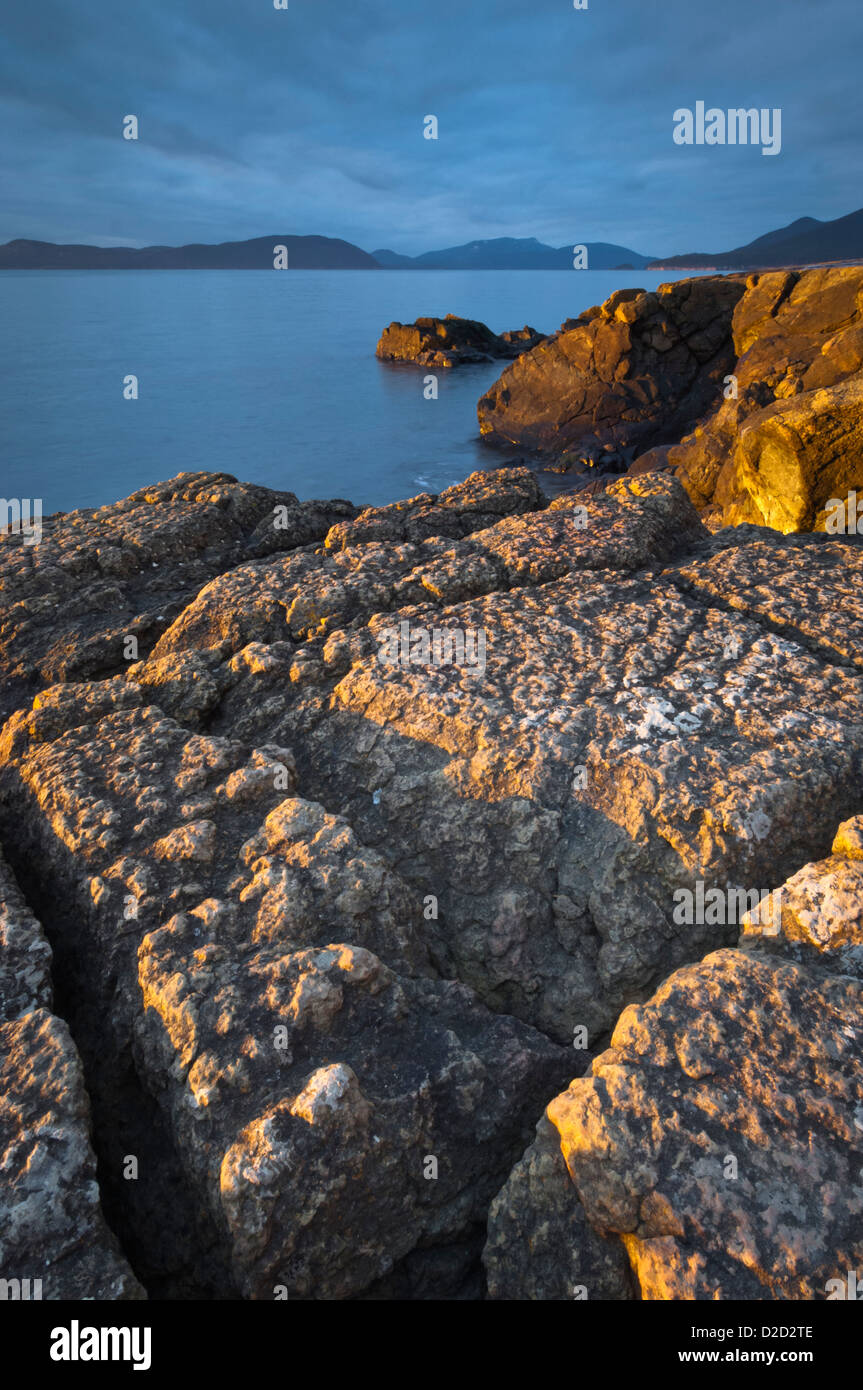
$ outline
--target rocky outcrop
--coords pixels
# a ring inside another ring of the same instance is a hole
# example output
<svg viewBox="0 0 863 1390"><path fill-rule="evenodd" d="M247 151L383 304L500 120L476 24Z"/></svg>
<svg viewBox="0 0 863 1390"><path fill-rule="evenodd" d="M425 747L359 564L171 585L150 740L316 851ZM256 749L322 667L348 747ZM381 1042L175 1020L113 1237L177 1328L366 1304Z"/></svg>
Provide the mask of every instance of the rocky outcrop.
<svg viewBox="0 0 863 1390"><path fill-rule="evenodd" d="M514 443L552 456L550 466L573 477L628 471L633 475L665 468L673 469L712 529L745 521L787 532L831 529L839 503L863 488L863 267L851 267L698 278L660 287L658 291L625 290L563 325L560 332L507 368L478 404L481 431L491 443ZM858 521L856 508L847 526L851 532Z"/></svg>
<svg viewBox="0 0 863 1390"><path fill-rule="evenodd" d="M131 638L143 656L208 579L242 561L321 540L336 522L356 516L358 508L341 501L299 503L294 495L238 482L230 474L191 473L141 489L120 503L45 517L40 543L26 546L13 536L0 546L0 584L4 602L0 614L0 668L3 674L2 700L5 713L31 697L42 684L99 677L128 664Z"/></svg>
<svg viewBox="0 0 863 1390"><path fill-rule="evenodd" d="M834 839L830 856L823 860L805 865L768 898L766 909L749 911L743 918L744 935L757 937L770 944L777 937L783 943L801 943L829 958L834 969L850 974L863 975L863 815L857 815L841 825Z"/></svg>
<svg viewBox="0 0 863 1390"><path fill-rule="evenodd" d="M672 975L648 1002L624 1010L607 1050L549 1106L532 1145L492 1205L485 1258L492 1298L805 1299L848 1297L849 1274L863 1263L863 1184L860 1176L863 1069L857 1044L863 1024L863 937L860 930L860 884L851 878L860 861L860 816L839 832L830 861L808 865L784 885L783 929L746 926L741 950L722 950Z"/></svg>
<svg viewBox="0 0 863 1390"><path fill-rule="evenodd" d="M90 1142L90 1111L81 1062L65 1022L52 1013L51 952L40 925L25 902L7 865L0 859L0 1187L0 1296L1 1300L76 1299L134 1300L145 1297L105 1220L100 1204L95 1158Z"/></svg>
<svg viewBox="0 0 863 1390"><path fill-rule="evenodd" d="M644 1166L633 1180L646 1214L629 1227L601 1187L592 1206L563 1168L574 1161L545 1124L537 1150L518 1164L542 1110L600 1049L592 1117L625 1064L634 1086L615 1095L608 1173L627 1172L647 1118L690 1104L674 1058L702 1053L731 1078L752 1058L745 1103L779 1146L812 1123L817 1191L838 1193L807 1274L792 1270L779 1221L759 1257L730 1272L731 1219L706 1192L703 1273L667 1275L680 1297L710 1284L788 1298L856 1239L857 1199L847 1186L845 1120L857 1075L823 1065L853 1004L848 981L810 940L755 941L736 951L740 919L680 919L676 899L707 884L770 888L829 856L837 826L859 816L863 755L862 550L847 537L791 536L749 526L710 535L677 479L654 472L546 503L527 468L478 474L439 496L363 511L335 503L330 528L316 539L327 504L299 511L255 490L251 554L232 533L189 583L187 551L164 536L159 582L164 624L136 654L123 652L143 578L98 613L63 612L66 651L91 643L103 661L75 680L50 659L45 573L19 554L20 536L0 539L18 588L4 628L8 668L29 685L0 732L0 833L26 898L50 937L67 1020L84 1065L105 1210L147 1292L164 1297L345 1298L478 1296L478 1259L491 1201L518 1167L491 1217L489 1287L501 1297L624 1297L653 1286L623 1239L679 1240ZM207 529L207 478L163 484L171 526ZM830 895L853 894L855 825L845 825L834 849ZM699 1181L672 1166L668 1197L686 1232L695 1227ZM766 1112L791 1086L790 1055L817 1024L792 1111ZM59 518L65 554L76 555L92 521ZM723 1145L721 1107L703 1074L711 1144ZM293 546L273 537L285 505L298 519ZM93 583L99 552L79 551L78 587ZM241 485L218 479L227 510L248 505ZM686 1110L679 1142L698 1146L696 1116ZM813 889L801 886L796 922L812 911ZM753 1129L750 1181L763 1183ZM857 949L850 907L842 950ZM138 1158L139 1180L123 1179L126 1156ZM537 1251L527 1275L513 1251Z"/></svg>
<svg viewBox="0 0 863 1390"><path fill-rule="evenodd" d="M491 443L511 443L546 454L595 452L607 444L616 450L636 445L643 451L655 444L674 442L721 399L723 378L733 368L732 315L746 288L741 277L704 277L661 286L655 293L631 288L615 292L602 306L590 308L576 319L566 321L561 331L508 367L478 403L480 431Z"/></svg>
<svg viewBox="0 0 863 1390"><path fill-rule="evenodd" d="M497 358L513 359L531 350L545 339L530 326L496 335L484 324L449 314L444 319L429 317L418 318L413 324L392 323L385 329L377 345L376 354L382 360L414 363L420 365L446 368L462 364L487 362Z"/></svg>
<svg viewBox="0 0 863 1390"><path fill-rule="evenodd" d="M736 362L727 400L691 435L670 451L669 459L696 504L709 510L713 526L751 522L787 532L825 529L827 503L832 499L845 501L849 493L863 487L863 267L849 267L750 275L746 292L736 308L732 324Z"/></svg>

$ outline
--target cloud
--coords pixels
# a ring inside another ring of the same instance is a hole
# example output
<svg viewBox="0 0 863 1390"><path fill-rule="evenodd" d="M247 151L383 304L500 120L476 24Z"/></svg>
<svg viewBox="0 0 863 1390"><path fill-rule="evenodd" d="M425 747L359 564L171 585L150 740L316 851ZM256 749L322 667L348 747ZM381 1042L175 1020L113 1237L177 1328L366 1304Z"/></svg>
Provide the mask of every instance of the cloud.
<svg viewBox="0 0 863 1390"><path fill-rule="evenodd" d="M411 253L488 235L534 235L557 246L576 240L611 240L654 254L730 247L802 215L832 218L857 208L861 183L861 89L857 69L863 22L858 0L730 0L720 8L696 6L689 0L591 0L587 11L574 11L565 0L436 0L435 5L390 0L294 0L281 12L266 0L151 1L144 7L94 0L82 11L48 0L36 9L20 7L7 20L5 57L0 62L0 183L3 189L0 236L131 244L219 241L285 230L347 237L368 249L385 246ZM699 101L718 106L782 107L783 153L767 161L756 148L676 148L671 139L673 110ZM131 112L140 118L139 142L122 140L122 118ZM439 117L440 140L424 141L421 122L428 113Z"/></svg>

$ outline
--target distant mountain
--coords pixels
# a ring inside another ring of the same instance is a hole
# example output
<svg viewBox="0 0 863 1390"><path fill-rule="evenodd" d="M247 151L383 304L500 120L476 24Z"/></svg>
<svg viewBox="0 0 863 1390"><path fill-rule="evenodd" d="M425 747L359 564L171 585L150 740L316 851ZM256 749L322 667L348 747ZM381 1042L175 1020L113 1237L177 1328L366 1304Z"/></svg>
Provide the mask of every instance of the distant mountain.
<svg viewBox="0 0 863 1390"><path fill-rule="evenodd" d="M288 248L288 269L380 269L378 262L357 247L345 241L318 236L295 236L275 234L271 236L215 245L193 244L177 247L154 246L143 248L105 248L83 245L63 245L23 239L17 239L0 246L0 269L273 269L274 247L280 244Z"/></svg>
<svg viewBox="0 0 863 1390"><path fill-rule="evenodd" d="M471 270L571 269L573 264L573 246L554 248L532 238L497 238L475 241L459 246L428 252L416 257L409 257L387 250L373 251L372 256L383 268ZM601 242L586 243L589 269L643 268L649 264L652 258L621 246Z"/></svg>
<svg viewBox="0 0 863 1390"><path fill-rule="evenodd" d="M832 221L821 221L808 217L801 218L785 227L766 234L743 246L724 253L692 253L653 262L651 268L715 267L719 269L739 269L781 267L835 261L863 259L863 209Z"/></svg>
<svg viewBox="0 0 863 1390"><path fill-rule="evenodd" d="M415 268L414 259L386 249L371 252L372 257L381 266L385 268Z"/></svg>
<svg viewBox="0 0 863 1390"><path fill-rule="evenodd" d="M556 249L533 238L499 238L480 240L411 257L384 248L369 254L347 241L327 237L277 235L217 244L109 248L18 239L0 246L0 269L273 269L275 245L287 246L289 269L560 270L573 268L573 244ZM658 259L613 243L586 242L589 270L704 268L727 270L768 268L847 260L863 260L863 214L861 210L829 222L806 216L723 254L698 252Z"/></svg>

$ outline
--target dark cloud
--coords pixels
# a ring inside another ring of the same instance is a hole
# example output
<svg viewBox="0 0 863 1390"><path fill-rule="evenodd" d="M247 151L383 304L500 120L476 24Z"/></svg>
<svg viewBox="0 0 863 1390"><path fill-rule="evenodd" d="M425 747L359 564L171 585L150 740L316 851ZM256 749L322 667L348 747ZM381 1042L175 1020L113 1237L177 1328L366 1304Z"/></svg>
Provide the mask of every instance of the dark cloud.
<svg viewBox="0 0 863 1390"><path fill-rule="evenodd" d="M368 249L380 246L411 252L489 235L536 236L555 245L609 239L655 254L730 247L799 216L837 217L861 204L861 87L858 71L863 25L860 0L732 0L712 8L684 0L591 0L585 12L562 0L291 0L283 13L266 0L156 0L137 7L99 0L79 8L48 1L7 15L0 71L0 241L18 236L111 244L233 239L281 230L347 237ZM782 107L782 153L768 158L752 147L679 147L672 142L672 113L701 99L711 106ZM440 118L440 140L422 140L422 119L429 113ZM121 139L122 117L139 116L139 142Z"/></svg>

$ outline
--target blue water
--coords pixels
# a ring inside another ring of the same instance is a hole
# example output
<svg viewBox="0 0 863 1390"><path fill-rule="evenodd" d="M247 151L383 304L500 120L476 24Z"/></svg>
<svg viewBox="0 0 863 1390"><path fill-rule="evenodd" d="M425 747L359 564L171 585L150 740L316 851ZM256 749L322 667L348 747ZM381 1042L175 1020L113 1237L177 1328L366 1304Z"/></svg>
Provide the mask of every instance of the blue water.
<svg viewBox="0 0 863 1390"><path fill-rule="evenodd" d="M43 514L113 501L142 486L188 470L218 470L310 498L344 496L356 502L378 504L442 488L502 458L479 439L475 403L503 369L504 363L439 370L439 399L424 399L425 369L379 363L373 352L382 329L391 321L451 313L482 320L498 332L529 324L546 333L622 286L654 288L669 275L641 272L194 271L0 272L0 491L4 497L42 497ZM123 380L129 373L139 377L139 400L124 400Z"/></svg>

